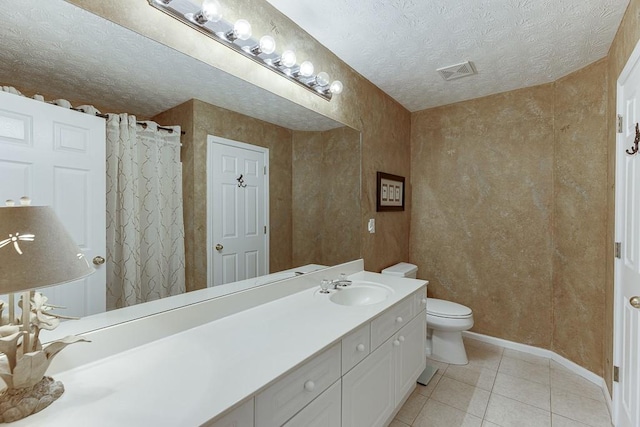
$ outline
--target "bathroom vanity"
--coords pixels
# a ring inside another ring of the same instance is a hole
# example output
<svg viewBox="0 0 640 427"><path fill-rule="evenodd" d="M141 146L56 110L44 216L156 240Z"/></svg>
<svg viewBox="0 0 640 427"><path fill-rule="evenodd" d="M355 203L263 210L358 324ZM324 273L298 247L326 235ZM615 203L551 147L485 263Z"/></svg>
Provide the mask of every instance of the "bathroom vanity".
<svg viewBox="0 0 640 427"><path fill-rule="evenodd" d="M74 345L59 355L48 374L65 383L65 394L48 409L13 424L17 426L149 426L236 426L240 427L297 426L384 426L390 421L415 387L415 381L425 367L426 282L366 272L360 260L154 314L86 334L92 343ZM323 278L336 279L341 272L354 282L351 288L321 295L319 285ZM75 323L79 329L84 319Z"/></svg>

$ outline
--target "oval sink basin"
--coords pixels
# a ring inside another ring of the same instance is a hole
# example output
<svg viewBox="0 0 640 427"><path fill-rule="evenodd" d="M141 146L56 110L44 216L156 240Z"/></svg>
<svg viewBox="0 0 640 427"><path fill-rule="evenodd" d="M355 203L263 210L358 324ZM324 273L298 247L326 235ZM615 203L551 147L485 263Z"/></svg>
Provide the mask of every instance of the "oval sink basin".
<svg viewBox="0 0 640 427"><path fill-rule="evenodd" d="M391 290L382 286L370 284L360 284L358 285L352 285L349 287L341 289L332 294L329 299L336 304L348 306L362 306L374 304L383 301L391 294Z"/></svg>

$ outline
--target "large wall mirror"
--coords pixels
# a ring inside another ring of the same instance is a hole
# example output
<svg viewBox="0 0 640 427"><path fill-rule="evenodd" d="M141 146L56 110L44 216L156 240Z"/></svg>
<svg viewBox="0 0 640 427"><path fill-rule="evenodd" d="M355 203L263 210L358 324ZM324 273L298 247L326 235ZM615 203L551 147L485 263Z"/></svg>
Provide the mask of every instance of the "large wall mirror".
<svg viewBox="0 0 640 427"><path fill-rule="evenodd" d="M268 274L309 264L333 265L361 257L360 218L360 198L361 140L359 132L131 31L101 18L62 0L6 0L0 3L0 85L15 87L26 95L42 94L46 100L67 99L75 106L86 104L94 105L103 113L130 113L142 120L153 120L162 125L180 125L185 133L182 138L182 156L187 291L207 288L207 240L204 236L210 214L207 210L207 164L208 136L214 136L266 148L269 153L269 210L268 214L269 248Z"/></svg>

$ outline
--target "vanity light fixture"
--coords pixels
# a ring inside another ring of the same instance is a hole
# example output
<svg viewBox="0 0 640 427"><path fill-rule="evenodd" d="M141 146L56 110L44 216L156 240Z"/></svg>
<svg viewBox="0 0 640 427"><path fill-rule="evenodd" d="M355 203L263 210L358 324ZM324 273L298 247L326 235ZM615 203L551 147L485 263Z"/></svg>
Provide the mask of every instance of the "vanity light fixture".
<svg viewBox="0 0 640 427"><path fill-rule="evenodd" d="M273 37L269 35L264 35L258 40L253 39L251 25L246 19L239 19L233 24L222 19L222 6L218 0L203 0L201 4L196 0L148 0L149 4L192 28L197 30L248 58L329 101L333 95L341 93L344 85L339 81L330 82L329 76L325 71L314 75L314 65L309 61L304 61L298 66L295 52L291 50L286 50L279 55L276 51L276 43Z"/></svg>

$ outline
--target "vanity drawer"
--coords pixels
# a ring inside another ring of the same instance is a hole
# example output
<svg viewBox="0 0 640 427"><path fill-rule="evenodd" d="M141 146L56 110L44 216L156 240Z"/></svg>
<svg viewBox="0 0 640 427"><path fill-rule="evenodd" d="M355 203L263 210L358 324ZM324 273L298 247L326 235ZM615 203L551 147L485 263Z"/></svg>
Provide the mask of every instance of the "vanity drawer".
<svg viewBox="0 0 640 427"><path fill-rule="evenodd" d="M367 323L354 331L342 339L342 376L366 357L370 352L370 324Z"/></svg>
<svg viewBox="0 0 640 427"><path fill-rule="evenodd" d="M340 379L297 414L282 427L335 427L341 425L341 380Z"/></svg>
<svg viewBox="0 0 640 427"><path fill-rule="evenodd" d="M341 377L341 344L337 344L312 359L280 379L256 396L255 405L255 427L276 427L282 425L305 406Z"/></svg>
<svg viewBox="0 0 640 427"><path fill-rule="evenodd" d="M390 308L371 322L371 350L374 350L390 337L394 333L411 320L415 313L414 309L415 299L413 295L411 295Z"/></svg>
<svg viewBox="0 0 640 427"><path fill-rule="evenodd" d="M426 290L424 287L412 294L412 298L414 299L414 312L412 313L419 313L424 310L425 310L427 302L427 297Z"/></svg>

